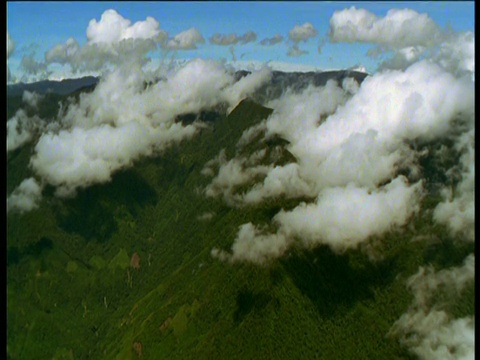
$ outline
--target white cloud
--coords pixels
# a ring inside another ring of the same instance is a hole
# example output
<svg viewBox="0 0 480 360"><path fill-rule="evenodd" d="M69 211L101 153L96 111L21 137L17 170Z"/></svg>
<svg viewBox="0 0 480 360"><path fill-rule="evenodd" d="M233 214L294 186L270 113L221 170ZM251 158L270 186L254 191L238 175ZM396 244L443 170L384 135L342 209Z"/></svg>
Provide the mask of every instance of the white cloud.
<svg viewBox="0 0 480 360"><path fill-rule="evenodd" d="M95 19L91 20L86 30L88 42L81 47L74 38L69 38L65 43L56 45L45 53L45 66L53 64L69 65L74 74L79 73L105 71L109 65L117 66L131 62L140 62L144 64L148 61L147 54L158 49L158 47L164 45L168 37L167 33L159 28L159 23L153 17L147 17L145 21L139 21L132 25L130 20L124 18L114 10L110 9L103 13L99 22ZM186 43L180 43L176 45L186 45ZM187 40L181 36L180 40Z"/></svg>
<svg viewBox="0 0 480 360"><path fill-rule="evenodd" d="M40 201L42 188L33 177L27 179L23 180L21 184L17 187L7 199L7 212L18 212L22 213L28 211L38 208L38 202Z"/></svg>
<svg viewBox="0 0 480 360"><path fill-rule="evenodd" d="M261 133L265 133L266 129L266 121L261 121L256 125L252 126L248 129L244 130L241 136L236 145L236 147L240 149L244 147L249 143L257 136Z"/></svg>
<svg viewBox="0 0 480 360"><path fill-rule="evenodd" d="M57 134L47 134L42 136L35 147L36 154L31 163L33 167L40 176L52 185L59 187L58 194L72 194L79 187L86 187L94 183L100 183L109 181L113 172L128 165L142 154L150 151L152 134L144 127L136 123L132 123L117 127L104 125L88 129L76 127L70 131L62 130Z"/></svg>
<svg viewBox="0 0 480 360"><path fill-rule="evenodd" d="M45 53L45 59L47 63L54 63L64 64L71 61L78 52L80 50L80 46L77 41L73 38L69 38L65 44L59 44L55 46L49 50Z"/></svg>
<svg viewBox="0 0 480 360"><path fill-rule="evenodd" d="M94 183L102 183L110 180L112 174L122 168L130 166L140 157L160 152L172 144L191 138L203 126L197 122L186 126L174 121L179 114L193 113L225 103L232 106L267 80L270 73L268 69L253 73L236 83L232 73L219 63L197 59L164 74L163 79L146 88L144 84L147 79L139 63L134 63L120 67L103 77L92 93L82 94L78 103L71 104L59 115L57 120L60 130L52 130L44 133L37 142L34 155L31 161L32 168L48 183L57 187L57 196L67 196L75 194L76 189L89 186Z"/></svg>
<svg viewBox="0 0 480 360"><path fill-rule="evenodd" d="M384 17L378 17L374 14L364 9L352 8L337 11L336 10L330 19L330 27L329 34L331 42L365 42L385 45L391 48L403 48L411 46L427 46L436 42L441 35L440 30L433 20L426 14L420 14L413 10L409 9L390 9Z"/></svg>
<svg viewBox="0 0 480 360"><path fill-rule="evenodd" d="M450 35L447 40L442 43L438 54L435 58L443 67L455 74L461 74L465 72L471 72L474 79L475 65L475 35L471 32L465 32L463 33Z"/></svg>
<svg viewBox="0 0 480 360"><path fill-rule="evenodd" d="M458 298L466 286L471 286L474 280L475 266L475 258L472 253L465 260L463 266L441 270L436 273L432 267L420 267L419 271L408 279L407 286L413 293L414 299L407 312L396 321L390 330L389 335L399 337L402 344L409 347L411 351L424 360L436 359L474 359L475 334L474 325L474 316L468 316L461 318L454 318L446 312L439 309L443 304L438 304L435 298L441 292L448 298Z"/></svg>
<svg viewBox="0 0 480 360"><path fill-rule="evenodd" d="M354 78L350 77L346 77L342 82L342 88L349 93L353 95L354 94L358 92L360 86L358 82ZM365 70L363 67L363 69L359 67L354 71L364 72L366 72L361 70Z"/></svg>
<svg viewBox="0 0 480 360"><path fill-rule="evenodd" d="M90 44L103 43L115 43L125 39L151 39L156 37L160 33L158 21L151 17L147 17L145 21L139 21L131 25L131 21L124 18L113 9L109 9L102 14L99 22L95 19L90 20L89 24L86 31L87 39Z"/></svg>
<svg viewBox="0 0 480 360"><path fill-rule="evenodd" d="M409 46L409 47L398 49L400 50L395 51L392 57L384 61L379 65L378 70L387 69L399 69L397 70L405 69L412 64L419 60L421 55L425 52L426 48L421 46Z"/></svg>
<svg viewBox="0 0 480 360"><path fill-rule="evenodd" d="M470 119L473 115L474 95L473 83L468 79L455 77L440 67L424 60L411 66L404 71L390 71L376 74L365 79L356 95L344 106L326 120L325 124L317 129L317 134L311 136L322 136L324 141L315 143L315 147L326 149L335 144L339 144L356 132L365 134L369 129L377 131L380 141L393 142L397 139L413 140L419 138L430 140L448 133L451 122L458 114L464 114L464 118Z"/></svg>
<svg viewBox="0 0 480 360"><path fill-rule="evenodd" d="M250 189L237 198L246 204L256 204L261 202L268 198L272 198L283 195L290 197L313 196L315 193L312 188L312 184L302 178L300 174L301 169L296 162L282 166L274 166L268 169L262 182L256 184ZM222 172L225 169L221 168Z"/></svg>
<svg viewBox="0 0 480 360"><path fill-rule="evenodd" d="M451 31L443 30L426 14L420 14L410 9L390 9L384 17L379 17L364 9L351 8L334 12L330 20L329 38L331 42L362 42L377 45L366 53L374 58L387 53L392 56L380 62L378 70L389 69L405 69L416 61L426 58L433 60L453 74L470 73L474 79L474 49L474 33L470 32L455 33Z"/></svg>
<svg viewBox="0 0 480 360"><path fill-rule="evenodd" d="M335 251L343 251L350 248L355 248L362 242L375 235L380 235L397 226L402 226L418 209L419 192L421 188L421 183L409 186L404 178L398 177L385 186L373 191L350 184L344 187L328 187L320 193L315 203L311 204L301 204L291 211L280 211L274 218L274 222L279 225L279 232L285 233L288 238L299 238L306 248L322 244L327 244Z"/></svg>
<svg viewBox="0 0 480 360"><path fill-rule="evenodd" d="M399 177L384 187L372 192L365 188L360 188L350 184L345 187L339 187L327 188L320 193L315 203L306 204L302 203L290 211L281 210L273 219L278 229L275 233L265 233L250 223L242 225L231 248L231 253L215 250L213 254L223 260L236 261L247 261L259 264L263 264L281 256L296 242L304 248L310 248L321 245L328 245L333 251L342 252L351 248L356 248L361 243L373 236L382 234L396 226L404 225L409 217L419 210L418 203L421 187L420 183L410 187L403 178ZM297 181L294 185L299 186Z"/></svg>
<svg viewBox="0 0 480 360"><path fill-rule="evenodd" d="M281 234L264 234L264 232L251 223L247 223L240 226L237 236L232 247L232 254L227 253L224 251L214 248L211 252L212 256L223 261L238 262L249 262L257 264L266 264L269 260L277 258L283 255L290 245L288 239Z"/></svg>
<svg viewBox="0 0 480 360"><path fill-rule="evenodd" d="M42 128L44 126L44 122L37 116L32 117L28 117L24 109L19 109L12 118L8 120L6 125L7 129L7 136L6 141L7 153L17 149L33 139L33 137L37 130ZM29 98L28 94L26 98Z"/></svg>
<svg viewBox="0 0 480 360"><path fill-rule="evenodd" d="M44 96L37 93L28 91L24 91L22 95L22 102L26 104L28 106L32 108L36 108L38 107L38 103Z"/></svg>
<svg viewBox="0 0 480 360"><path fill-rule="evenodd" d="M129 38L116 43L98 43L90 44L88 43L79 48L75 40L71 38L64 44L59 44L45 53L45 65L57 64L69 65L74 74L89 72L96 72L105 71L114 66L120 66L128 63L139 62L144 65L150 60L146 57L149 52L154 51L167 39L167 34L163 32L158 35L156 40L150 39L135 39Z"/></svg>
<svg viewBox="0 0 480 360"><path fill-rule="evenodd" d="M314 28L312 24L308 22L305 23L301 25L296 25L289 31L288 35L289 39L295 43L304 42L305 42L311 38L314 38L318 33L318 31Z"/></svg>
<svg viewBox="0 0 480 360"><path fill-rule="evenodd" d="M217 175L213 178L211 182L205 189L205 195L208 197L222 196L227 203L233 206L238 202L238 196L234 196L234 190L238 187L249 183L260 175L264 175L269 171L269 166L259 165L258 162L265 154L265 152L256 153L252 155L253 161L250 158L242 157L227 160L224 148L218 155L218 156L207 163L202 171L205 176L211 176L214 172L213 167L219 167Z"/></svg>
<svg viewBox="0 0 480 360"><path fill-rule="evenodd" d="M38 75L40 79L47 77L49 73L46 63L35 60L35 53L31 53L23 56L20 65L21 69L28 75Z"/></svg>
<svg viewBox="0 0 480 360"><path fill-rule="evenodd" d="M366 78L360 88L350 88L346 82L342 88L332 81L322 88L311 86L298 93L286 91L282 97L268 104L274 111L261 128L246 132L241 144L266 128L265 137L279 136L289 142L287 149L296 159L296 163L266 168L267 172L248 181L257 181L241 194L235 192L235 187L228 184L233 173L228 166L220 166L218 173L225 180L217 195L225 194L224 189L229 189L226 198L245 204L256 204L268 198L283 196L288 198L309 197L317 198L315 203L301 204L289 212L282 211L275 216L276 233L268 234L251 231L236 238L231 254L219 252L224 259L264 259L272 254L283 254L285 246L291 246L296 238L303 247L327 243L334 251L343 251L404 224L418 211L423 192L423 182L418 180L422 173L416 162L422 154L410 145L444 138L459 130L473 128L474 96L473 82L467 77L456 77L437 64L425 60L413 64L404 71L385 71ZM454 219L457 229L472 222L473 213L468 206L465 213ZM443 217L451 219L451 213L465 204L460 201L455 203L454 211L450 205L436 213L444 213ZM254 243L257 234L262 245L260 249L252 245L237 247L236 242ZM399 169L409 169L409 181L398 175ZM467 183L458 187L470 189L473 176L465 176ZM262 252L260 256L243 254L249 249ZM225 159L224 164L235 164L242 159ZM473 192L469 190L461 192L470 197ZM241 256L234 253L237 248L243 252ZM471 164L471 158L465 158L465 164ZM243 174L249 173L248 167L243 167ZM266 243L275 248L268 252Z"/></svg>
<svg viewBox="0 0 480 360"><path fill-rule="evenodd" d="M272 73L271 68L264 66L258 70L254 70L250 75L242 78L236 82L230 87L225 89L224 95L226 99L230 105L227 111L230 112L243 98L247 97L247 95L252 93L260 87L271 79Z"/></svg>
<svg viewBox="0 0 480 360"><path fill-rule="evenodd" d="M166 47L170 49L183 50L197 49L197 44L201 44L205 43L205 40L198 30L195 28L191 28L176 35L170 40L168 42Z"/></svg>
<svg viewBox="0 0 480 360"><path fill-rule="evenodd" d="M474 241L475 237L475 146L474 125L472 124L471 130L460 137L456 144L457 151L461 154L459 158L459 168L461 176L461 180L453 190L450 188L444 188L443 193L444 201L440 202L435 209L433 214L434 220L447 225L452 234L459 235L467 241Z"/></svg>

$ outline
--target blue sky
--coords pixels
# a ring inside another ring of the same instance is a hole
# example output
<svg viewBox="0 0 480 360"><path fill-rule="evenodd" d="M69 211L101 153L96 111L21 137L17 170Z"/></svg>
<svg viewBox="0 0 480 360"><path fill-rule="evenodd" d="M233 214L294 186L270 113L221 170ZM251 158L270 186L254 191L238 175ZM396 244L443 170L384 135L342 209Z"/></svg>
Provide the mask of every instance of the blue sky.
<svg viewBox="0 0 480 360"><path fill-rule="evenodd" d="M195 50L183 50L176 53L176 58L190 58L199 57L232 60L232 55L228 46L215 46L207 40L215 33L226 34L235 33L240 35L253 30L257 35L257 41L243 45L235 45L234 50L237 59L248 60L255 60L263 62L270 60L291 63L311 65L321 69L338 68L345 68L361 64L371 71L375 69L375 60L365 55L371 44L333 44L326 42L320 54L317 49L320 41L328 32L330 18L335 11L351 7L363 8L379 16L385 16L388 10L394 8L409 8L421 13L425 13L442 27L449 25L456 31L474 31L474 2L8 2L7 7L7 30L15 45L15 49L8 61L10 71L17 72L22 56L35 52L36 61L43 61L45 52L57 44L64 43L70 37L75 38L81 46L87 42L86 31L90 20L95 19L99 21L103 12L108 9L113 9L133 23L145 20L148 15L154 18L160 23L160 28L166 31L171 37L192 27L197 28L206 41ZM318 32L317 36L299 44L300 49L309 53L298 57L286 56L290 44L282 43L267 48L258 44L262 39L280 34L287 38L290 30L296 25L301 25L310 22Z"/></svg>

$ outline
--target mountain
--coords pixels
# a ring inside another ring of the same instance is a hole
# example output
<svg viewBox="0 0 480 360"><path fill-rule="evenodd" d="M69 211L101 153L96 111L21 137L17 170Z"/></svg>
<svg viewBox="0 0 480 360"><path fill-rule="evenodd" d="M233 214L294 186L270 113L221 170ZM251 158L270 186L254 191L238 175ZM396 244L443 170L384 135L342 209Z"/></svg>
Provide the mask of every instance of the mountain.
<svg viewBox="0 0 480 360"><path fill-rule="evenodd" d="M89 76L75 79L67 79L59 81L47 80L31 83L19 83L7 85L7 96L21 96L24 91L35 92L39 94L45 94L50 93L62 95L66 95L84 87L89 87L97 84L99 79L96 77Z"/></svg>
<svg viewBox="0 0 480 360"><path fill-rule="evenodd" d="M354 77L360 84L367 75L367 74L356 71L348 70L342 70L338 71L314 72L292 72L288 73L277 71L273 71L272 81L264 86L286 89L286 87L294 85L300 88L309 82L313 82L315 86L325 85L328 80L333 79L341 82L345 77ZM71 79L66 79L59 81L47 80L31 83L19 83L7 85L7 96L21 96L24 91L35 92L42 95L49 93L61 95L67 95L75 91L82 91L82 88L88 89L94 87L99 81L99 77L88 76L86 77ZM235 75L236 79L240 79L250 73L249 71L237 71Z"/></svg>
<svg viewBox="0 0 480 360"><path fill-rule="evenodd" d="M360 85L369 74L352 70L332 70L334 71L314 72L292 72L272 71L272 75L271 79L258 89L253 96L258 102L263 102L277 98L288 88L296 92L298 92L304 89L309 85L312 85L316 87L324 86L329 80L333 80L340 84L347 78L353 78ZM248 71L236 71L236 79L239 79L251 73Z"/></svg>
<svg viewBox="0 0 480 360"><path fill-rule="evenodd" d="M140 159L131 166L115 173L111 181L79 190L75 197L59 200L51 186L46 186L39 208L23 214L12 213L7 215L7 359L403 359L415 358L395 338L386 336L393 323L408 309L412 296L405 285L407 278L425 263L443 267L458 265L473 249L473 244L455 245L443 227L434 224L428 216L439 201L438 196L428 195L423 201L427 210L401 229L393 229L375 239L380 243L388 238L382 248L382 258L374 261L358 248L338 253L326 246L304 249L293 247L286 256L264 266L223 262L210 256L213 248L229 249L241 225L249 222L267 224L282 209L290 209L300 202L312 202L307 198L275 197L259 204L243 207L229 206L222 199L206 197L202 191L212 181L204 175L204 167L223 150L229 159L239 153L249 155L265 150L265 159L274 159L276 164L288 164L297 160L288 150L287 141L279 138L266 141L256 138L240 150L236 145L244 131L266 119L274 110L261 104L263 88L252 98L245 98L227 115L222 107L197 114L184 114L177 117L177 122L192 123L197 117L209 124L192 139L173 146L161 153ZM317 84L324 84L329 79L343 80L348 74L362 81L367 74L346 72L299 74L274 73L270 83L273 95L288 84L296 83L299 90L312 79ZM34 175L29 163L35 141L14 150L7 160L7 194L11 193L23 180ZM474 312L474 289L472 285L460 300L449 306L457 317ZM58 107L69 97L63 95L55 98L44 97L46 109ZM437 237L435 244L411 240L423 237Z"/></svg>

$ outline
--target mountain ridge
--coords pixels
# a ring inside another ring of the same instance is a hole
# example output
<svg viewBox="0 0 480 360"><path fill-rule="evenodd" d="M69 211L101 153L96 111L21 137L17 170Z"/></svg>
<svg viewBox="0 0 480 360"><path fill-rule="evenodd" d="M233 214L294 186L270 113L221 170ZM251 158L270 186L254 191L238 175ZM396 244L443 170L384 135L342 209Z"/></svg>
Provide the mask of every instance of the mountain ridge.
<svg viewBox="0 0 480 360"><path fill-rule="evenodd" d="M94 87L100 81L100 77L90 76L66 79L60 80L46 80L30 83L23 83L7 84L7 97L22 95L24 91L35 92L42 95L48 93L52 93L60 95L67 95L84 88ZM352 77L361 82L368 74L353 70L331 70L320 72L285 72L276 70L272 71L272 80L266 85L280 84L284 86L298 82L312 81L315 86L320 86L325 84L329 79L342 80L346 77ZM235 72L235 77L237 80L251 73L252 71L240 70Z"/></svg>

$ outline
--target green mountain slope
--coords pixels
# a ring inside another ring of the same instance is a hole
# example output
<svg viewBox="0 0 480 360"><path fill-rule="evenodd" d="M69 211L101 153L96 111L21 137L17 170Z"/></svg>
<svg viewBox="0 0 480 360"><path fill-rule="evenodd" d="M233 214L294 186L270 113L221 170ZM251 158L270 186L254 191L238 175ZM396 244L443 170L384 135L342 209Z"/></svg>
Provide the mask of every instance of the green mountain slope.
<svg viewBox="0 0 480 360"><path fill-rule="evenodd" d="M191 140L175 146L158 156L141 160L132 167L116 173L110 183L92 186L79 192L74 199L60 200L53 196L53 189L47 188L39 208L24 214L9 214L7 218L7 358L13 359L244 359L407 359L412 356L393 338L385 336L392 325L408 308L412 297L405 286L405 280L423 264L458 265L473 248L473 244L451 247L452 240L441 226L433 224L429 216L419 216L405 229L393 231L385 235L390 241L382 243L383 259L373 262L357 249L338 256L325 247L308 251L292 250L288 256L265 267L243 264L232 265L213 259L209 253L213 247L229 249L240 225L248 222L267 223L280 208L291 208L293 199L278 198L257 206L238 208L227 206L222 200L207 198L201 191L211 180L200 173L204 166L224 148L230 157L237 151L235 145L244 130L266 118L272 110L245 99L227 116L219 116ZM33 146L25 145L7 159L7 188L9 193L25 178L32 174L27 165ZM474 313L473 284L451 310L458 316ZM415 237L435 234L441 241L435 245L410 240ZM254 142L241 151L253 151L265 145ZM435 206L435 199L426 198L426 208ZM287 152L283 161L295 161ZM266 145L272 147L282 143L277 141Z"/></svg>

